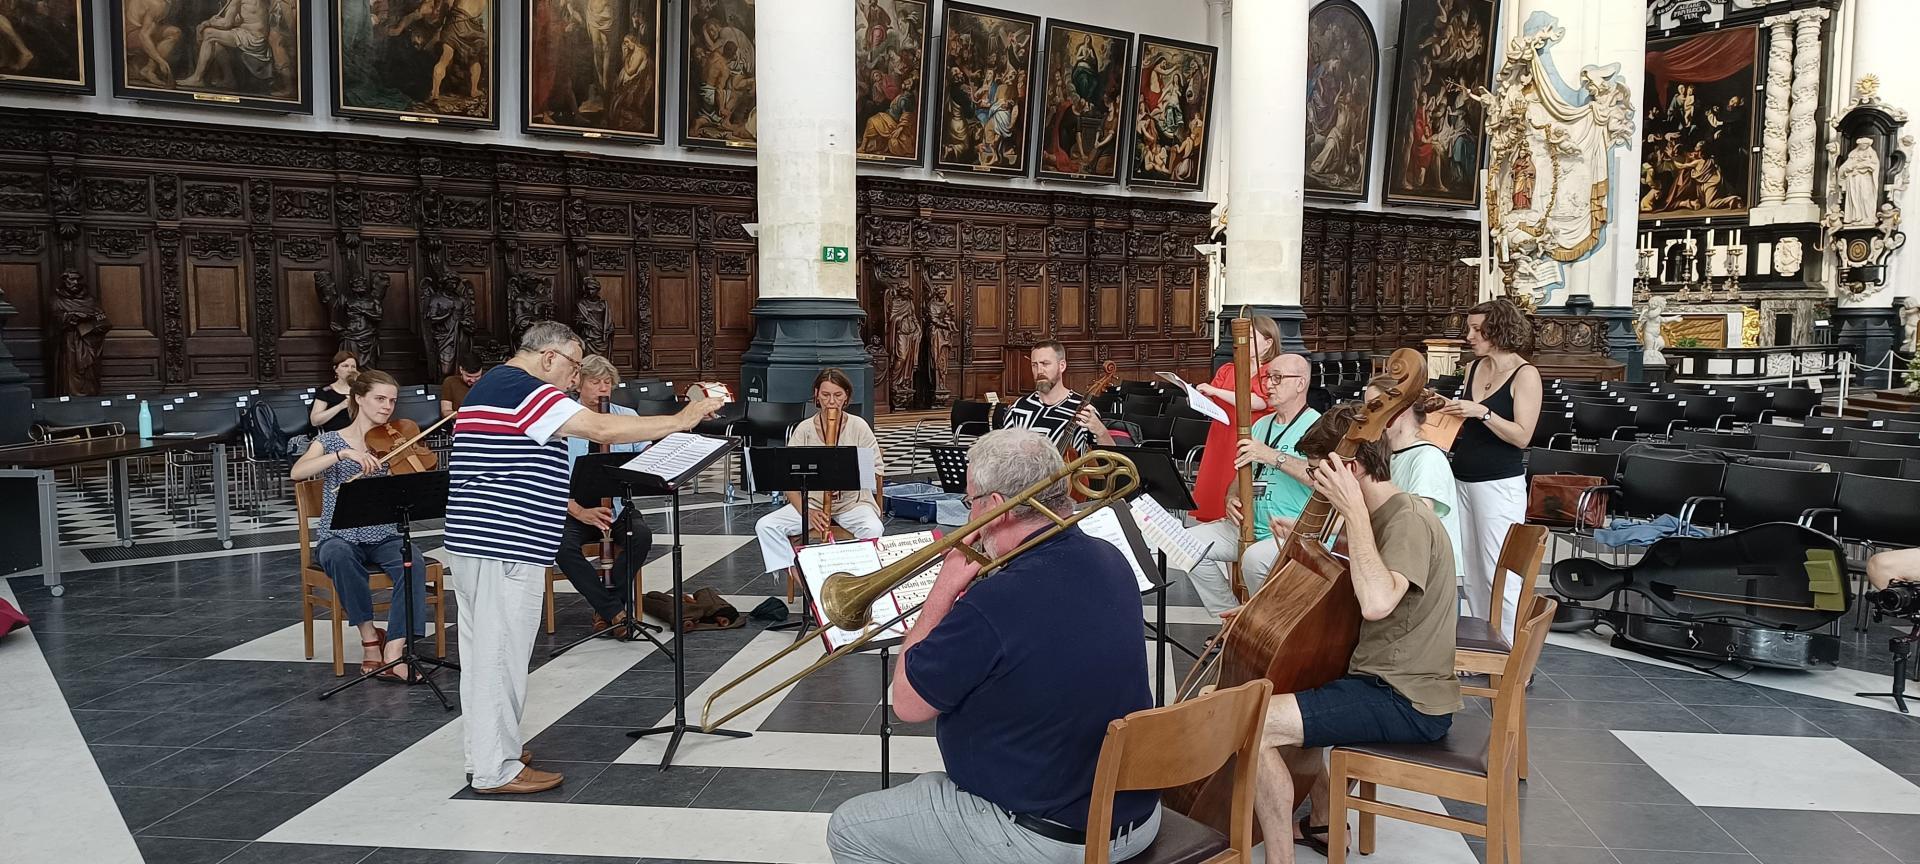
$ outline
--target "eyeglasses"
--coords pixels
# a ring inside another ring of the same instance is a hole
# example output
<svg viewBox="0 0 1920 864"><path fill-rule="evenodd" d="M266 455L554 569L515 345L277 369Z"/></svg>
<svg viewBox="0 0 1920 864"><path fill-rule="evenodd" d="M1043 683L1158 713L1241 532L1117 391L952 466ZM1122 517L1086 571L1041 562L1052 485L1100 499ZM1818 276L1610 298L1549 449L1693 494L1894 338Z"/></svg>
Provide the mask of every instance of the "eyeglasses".
<svg viewBox="0 0 1920 864"><path fill-rule="evenodd" d="M964 504L970 511L977 502L981 501L997 493L989 492L975 495L965 495L962 500Z"/></svg>
<svg viewBox="0 0 1920 864"><path fill-rule="evenodd" d="M1283 381L1290 378L1299 378L1303 379L1308 376L1297 374L1279 374L1269 373L1267 377L1269 381L1276 382Z"/></svg>
<svg viewBox="0 0 1920 864"><path fill-rule="evenodd" d="M583 362L573 358L556 349L549 349L548 353L552 354L566 360L572 365L575 370L580 370L583 366Z"/></svg>

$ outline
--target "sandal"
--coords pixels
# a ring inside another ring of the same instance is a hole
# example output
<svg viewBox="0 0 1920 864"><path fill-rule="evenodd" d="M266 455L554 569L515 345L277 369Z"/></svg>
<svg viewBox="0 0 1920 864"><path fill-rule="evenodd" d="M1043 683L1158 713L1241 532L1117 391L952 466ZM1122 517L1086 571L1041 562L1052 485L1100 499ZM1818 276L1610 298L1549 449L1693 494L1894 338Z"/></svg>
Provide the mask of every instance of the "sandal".
<svg viewBox="0 0 1920 864"><path fill-rule="evenodd" d="M387 643L387 631L374 627L373 632L373 638L360 642L360 648L379 648ZM386 660L360 660L360 674L364 675L387 664Z"/></svg>
<svg viewBox="0 0 1920 864"><path fill-rule="evenodd" d="M406 666L403 662L400 667L389 668L373 677L377 680L405 684L411 683L407 675L397 670ZM401 657L397 657L392 660L383 660L381 665L396 662L404 659L404 650Z"/></svg>
<svg viewBox="0 0 1920 864"><path fill-rule="evenodd" d="M1330 825L1314 826L1309 824L1310 816L1302 816L1296 824L1302 836L1294 839L1294 844L1314 850L1324 857L1329 854Z"/></svg>

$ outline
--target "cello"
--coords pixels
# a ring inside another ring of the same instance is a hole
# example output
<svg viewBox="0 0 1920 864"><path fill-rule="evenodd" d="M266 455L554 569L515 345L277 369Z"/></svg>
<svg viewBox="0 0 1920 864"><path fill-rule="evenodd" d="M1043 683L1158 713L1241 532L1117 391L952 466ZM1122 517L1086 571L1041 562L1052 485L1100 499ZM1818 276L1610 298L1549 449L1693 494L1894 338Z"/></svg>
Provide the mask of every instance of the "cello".
<svg viewBox="0 0 1920 864"><path fill-rule="evenodd" d="M1197 664L1179 689L1186 696L1212 672L1214 686L1225 689L1262 677L1272 681L1274 693L1294 693L1322 686L1345 674L1363 621L1346 562L1328 548L1339 528L1331 503L1317 491L1311 497L1266 580L1216 638L1212 663ZM1377 398L1364 402L1360 418L1334 450L1344 458L1353 459L1362 444L1379 439L1394 419L1421 398L1428 378L1424 358L1414 349L1401 348L1387 362L1386 371L1396 382ZM1212 776L1162 793L1166 805L1222 832L1229 830L1232 777L1231 764ZM1308 794L1309 784L1295 778L1296 805Z"/></svg>

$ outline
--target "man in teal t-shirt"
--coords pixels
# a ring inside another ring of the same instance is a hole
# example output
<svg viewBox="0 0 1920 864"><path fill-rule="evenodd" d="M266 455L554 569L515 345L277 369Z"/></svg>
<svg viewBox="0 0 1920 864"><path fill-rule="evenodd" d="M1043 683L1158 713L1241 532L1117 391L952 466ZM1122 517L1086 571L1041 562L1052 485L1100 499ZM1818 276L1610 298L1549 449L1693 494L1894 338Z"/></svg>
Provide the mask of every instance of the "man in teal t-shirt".
<svg viewBox="0 0 1920 864"><path fill-rule="evenodd" d="M1302 355L1281 354L1268 364L1269 401L1276 410L1250 427L1250 437L1240 443L1236 466L1254 464L1256 487L1254 534L1257 542L1239 555L1237 479L1228 492L1228 518L1191 527L1191 533L1209 548L1205 560L1189 574L1194 589L1209 612L1216 614L1238 606L1226 571L1217 562L1240 561L1246 589L1251 593L1260 586L1279 554L1278 544L1271 539L1270 520L1274 517L1297 518L1312 494L1306 483L1306 463L1294 446L1320 414L1305 404L1311 367Z"/></svg>

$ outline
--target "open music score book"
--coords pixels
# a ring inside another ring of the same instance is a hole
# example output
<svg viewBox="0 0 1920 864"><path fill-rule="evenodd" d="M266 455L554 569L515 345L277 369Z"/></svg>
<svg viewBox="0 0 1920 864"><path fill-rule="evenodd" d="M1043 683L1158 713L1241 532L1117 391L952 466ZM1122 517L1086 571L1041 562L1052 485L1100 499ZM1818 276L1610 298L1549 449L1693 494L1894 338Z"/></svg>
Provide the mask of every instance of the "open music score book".
<svg viewBox="0 0 1920 864"><path fill-rule="evenodd" d="M1152 550L1146 544L1127 502L1120 502L1086 516L1076 524L1087 535L1107 542L1119 550L1135 575L1139 591L1145 593L1159 587L1160 581L1149 576L1150 572L1157 573L1157 568L1148 560Z"/></svg>
<svg viewBox="0 0 1920 864"><path fill-rule="evenodd" d="M1190 407L1217 422L1233 426L1233 420L1219 404L1173 373L1159 372L1155 376L1184 390Z"/></svg>
<svg viewBox="0 0 1920 864"><path fill-rule="evenodd" d="M870 574L937 540L942 532L932 530L910 534L885 536L879 539L812 545L801 548L797 554L797 562L812 598L818 598L827 579L835 573L847 573L859 576ZM927 568L875 600L870 609L869 630L895 618L922 603L928 596L941 565L941 560L935 560ZM835 650L861 636L864 631L844 630L827 624L816 599L807 610L818 626L827 651ZM885 632L878 638L903 638L917 616L909 616Z"/></svg>
<svg viewBox="0 0 1920 864"><path fill-rule="evenodd" d="M689 433L674 433L646 447L638 456L620 465L621 470L649 474L662 480L666 485L677 486L712 463L715 456L734 444L730 439Z"/></svg>
<svg viewBox="0 0 1920 864"><path fill-rule="evenodd" d="M1180 519L1168 511L1149 495L1138 495L1128 502L1143 538L1153 551L1166 553L1168 567L1184 571L1191 571L1203 560L1212 545L1200 541L1182 523Z"/></svg>

